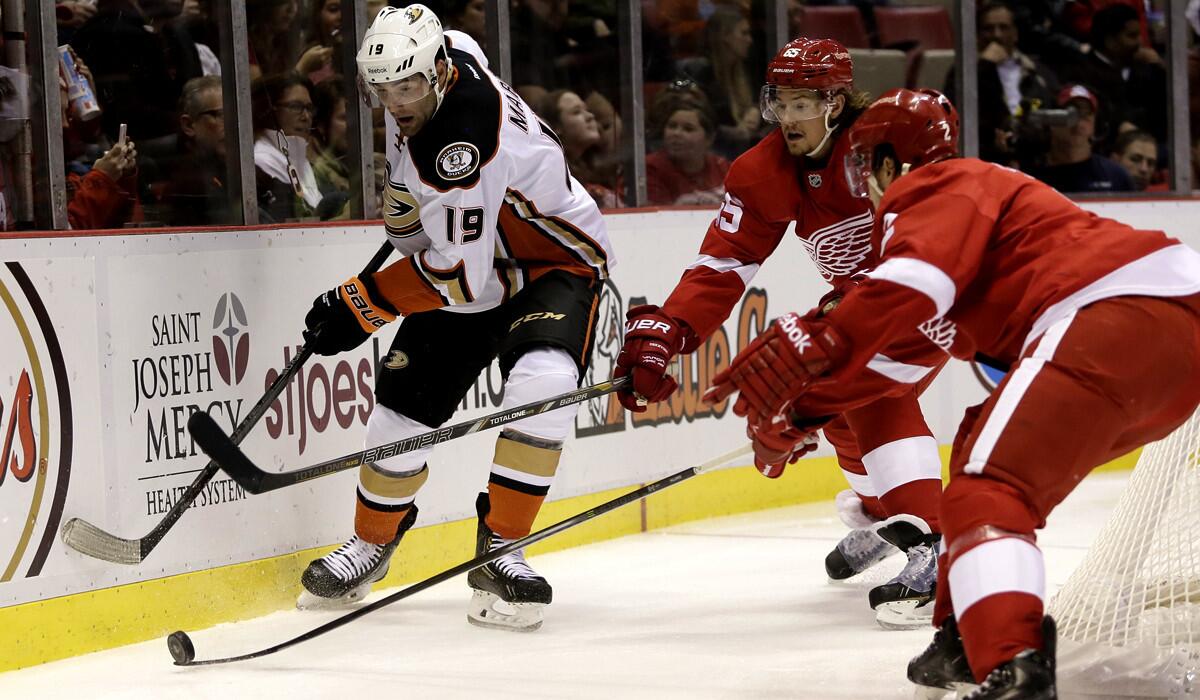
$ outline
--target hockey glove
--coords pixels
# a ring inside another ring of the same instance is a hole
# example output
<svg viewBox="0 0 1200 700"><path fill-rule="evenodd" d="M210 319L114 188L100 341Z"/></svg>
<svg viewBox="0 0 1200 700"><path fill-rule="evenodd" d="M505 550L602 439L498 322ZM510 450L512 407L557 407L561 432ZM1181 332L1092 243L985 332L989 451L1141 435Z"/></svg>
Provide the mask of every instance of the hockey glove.
<svg viewBox="0 0 1200 700"><path fill-rule="evenodd" d="M735 357L730 367L717 374L702 400L710 404L719 403L736 391L740 392L733 408L735 415L748 417L752 422L761 422L766 418L783 413L790 402L800 396L816 378L830 370L833 358L844 353L845 343L833 328L823 323L814 326L811 320L794 313L790 313L777 320Z"/></svg>
<svg viewBox="0 0 1200 700"><path fill-rule="evenodd" d="M781 415L775 415L771 419L758 422L748 420L747 435L751 440L755 456L755 467L767 478L778 478L783 472L785 466L794 463L807 453L817 448L819 439L816 432L796 425L792 418Z"/></svg>
<svg viewBox="0 0 1200 700"><path fill-rule="evenodd" d="M397 317L396 312L376 290L370 274L367 273L351 279L339 286L317 297L305 318L306 329L303 334L305 341L312 350L319 355L330 356L356 348L376 330Z"/></svg>
<svg viewBox="0 0 1200 700"><path fill-rule="evenodd" d="M644 412L648 402L662 401L674 393L678 386L676 379L667 373L668 364L682 350L687 334L677 321L661 313L659 307L654 305L642 305L630 309L627 313L624 344L618 357L614 378L632 375L632 388L618 391L618 399L625 408L634 412Z"/></svg>

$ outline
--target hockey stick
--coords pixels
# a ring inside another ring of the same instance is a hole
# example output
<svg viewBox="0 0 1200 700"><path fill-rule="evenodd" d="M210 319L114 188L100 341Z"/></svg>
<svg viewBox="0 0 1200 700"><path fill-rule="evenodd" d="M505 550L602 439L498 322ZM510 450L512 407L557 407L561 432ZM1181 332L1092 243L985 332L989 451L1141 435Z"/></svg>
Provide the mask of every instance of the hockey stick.
<svg viewBox="0 0 1200 700"><path fill-rule="evenodd" d="M697 466L693 466L559 522L499 548L478 556L310 630L285 642L257 651L233 657L196 661L194 645L185 632L177 631L168 636L168 648L177 666L195 666L220 664L251 659L268 655L322 635L379 609L481 566L575 526L628 504L635 502L692 477L724 465L751 452L753 448L749 444Z"/></svg>
<svg viewBox="0 0 1200 700"><path fill-rule="evenodd" d="M189 430L198 445L248 493L259 494L291 486L306 481L451 440L608 394L625 387L632 379L626 376L513 408L505 409L480 418L437 429L297 470L280 473L263 471L250 460L234 441L227 437L213 419L203 412L194 414L189 421Z"/></svg>
<svg viewBox="0 0 1200 700"><path fill-rule="evenodd" d="M215 461L210 460L159 523L146 535L137 539L127 539L112 534L81 518L71 518L61 528L61 538L66 545L86 555L116 563L135 565L141 563L159 543L168 531L191 505L220 468ZM313 352L306 344L287 365L262 398L254 405L245 418L236 428L231 438L234 445L240 443L261 418ZM365 273L379 270L394 249L390 242L386 242L363 269ZM211 420L206 412L197 412L191 418L201 415Z"/></svg>

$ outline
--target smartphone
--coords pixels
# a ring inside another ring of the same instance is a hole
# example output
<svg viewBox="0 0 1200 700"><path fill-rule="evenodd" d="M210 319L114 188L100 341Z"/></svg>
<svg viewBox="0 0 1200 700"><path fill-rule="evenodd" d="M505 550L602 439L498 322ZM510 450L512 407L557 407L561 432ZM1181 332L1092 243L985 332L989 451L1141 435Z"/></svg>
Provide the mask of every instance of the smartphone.
<svg viewBox="0 0 1200 700"><path fill-rule="evenodd" d="M121 123L119 129L119 135L117 145L122 147L126 144L127 136L127 123Z"/></svg>

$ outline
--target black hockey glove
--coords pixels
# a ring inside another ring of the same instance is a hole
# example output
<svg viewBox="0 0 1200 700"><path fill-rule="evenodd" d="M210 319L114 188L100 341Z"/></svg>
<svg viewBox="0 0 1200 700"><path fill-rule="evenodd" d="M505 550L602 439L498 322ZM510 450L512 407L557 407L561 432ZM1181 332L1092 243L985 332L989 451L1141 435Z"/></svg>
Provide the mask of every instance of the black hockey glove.
<svg viewBox="0 0 1200 700"><path fill-rule="evenodd" d="M376 330L396 318L396 313L374 288L369 275L352 278L345 283L317 297L305 318L306 329L303 335L306 343L317 355L329 356L351 350L359 346Z"/></svg>

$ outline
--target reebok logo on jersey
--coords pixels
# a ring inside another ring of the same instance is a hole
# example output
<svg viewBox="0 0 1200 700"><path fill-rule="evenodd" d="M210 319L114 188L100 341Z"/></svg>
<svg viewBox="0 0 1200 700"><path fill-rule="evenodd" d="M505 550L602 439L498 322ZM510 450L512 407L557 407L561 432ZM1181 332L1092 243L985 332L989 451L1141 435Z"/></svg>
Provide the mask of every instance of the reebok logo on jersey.
<svg viewBox="0 0 1200 700"><path fill-rule="evenodd" d="M781 318L778 323L779 327L787 338L797 350L798 354L803 355L812 345L811 337L803 326L800 325L798 317L793 313Z"/></svg>

